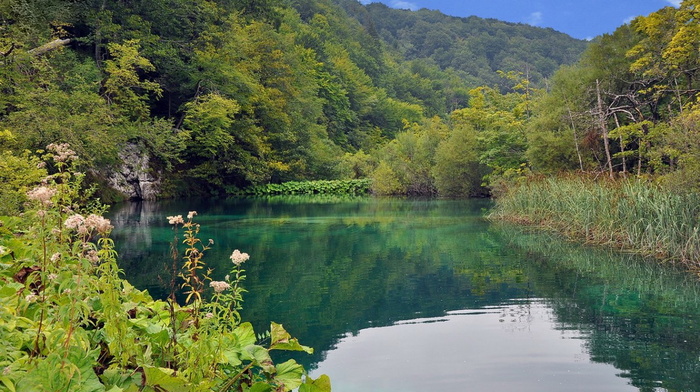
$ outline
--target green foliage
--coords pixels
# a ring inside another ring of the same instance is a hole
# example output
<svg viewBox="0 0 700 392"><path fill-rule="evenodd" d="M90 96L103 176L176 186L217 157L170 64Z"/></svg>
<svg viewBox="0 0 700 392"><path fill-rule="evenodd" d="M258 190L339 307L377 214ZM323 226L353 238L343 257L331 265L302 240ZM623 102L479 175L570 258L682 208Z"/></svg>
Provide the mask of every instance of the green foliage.
<svg viewBox="0 0 700 392"><path fill-rule="evenodd" d="M18 156L7 150L0 152L0 183L3 184L0 190L0 216L9 215L17 215L23 210L23 206L28 200L26 196L28 191L46 177L47 173L43 166L43 162L38 158L26 151ZM7 133L4 137L0 136L0 140L7 142Z"/></svg>
<svg viewBox="0 0 700 392"><path fill-rule="evenodd" d="M336 180L294 181L286 182L279 184L269 184L247 188L242 193L248 195L264 196L275 195L305 195L309 194L330 195L363 195L369 193L371 182L369 179L355 179L351 180Z"/></svg>
<svg viewBox="0 0 700 392"><path fill-rule="evenodd" d="M483 172L478 163L478 154L476 149L477 141L476 131L467 126L461 126L453 129L449 137L439 143L435 153L435 165L433 169L433 173L437 190L440 195L449 196L472 196L477 194L482 180Z"/></svg>
<svg viewBox="0 0 700 392"><path fill-rule="evenodd" d="M112 59L105 61L105 70L107 77L104 83L104 89L107 101L117 103L129 116L139 119L146 119L149 114L147 103L148 96L140 92L149 92L158 97L162 92L158 83L141 79L138 72L148 72L156 70L151 62L139 54L139 40L130 40L122 44L112 43L107 45Z"/></svg>
<svg viewBox="0 0 700 392"><path fill-rule="evenodd" d="M120 172L126 151L136 143L149 155L149 175L163 184L169 195L218 194L255 185L314 179L362 178L368 176L379 163L375 151L404 131L405 124L422 123L426 117L443 116L468 104L469 91L479 84L500 85L493 90L503 90L505 83L495 70L528 72L534 82L551 73L558 64L570 62L585 44L542 29L481 20L450 18L431 12L408 13L375 5L364 6L354 1L217 1L201 0L71 1L8 1L0 6L0 108L0 129L11 131L17 139L11 150L15 155L53 143L69 143L83 158L83 168L97 182L106 184L111 173ZM434 193L429 173L434 162L422 158L402 182L409 193ZM338 157L362 151L371 156L370 160L358 155L358 163L338 165ZM51 50L32 50L54 42ZM426 150L432 155L436 142Z"/></svg>
<svg viewBox="0 0 700 392"><path fill-rule="evenodd" d="M243 322L238 313L242 305L243 264L250 257L236 250L231 254L232 268L225 281L211 281L203 258L213 241L205 245L198 239L199 225L193 220L197 213L191 210L186 221L181 216L167 217L174 230L173 272L183 279L178 283L173 276L173 294L166 300L153 300L148 293L136 289L120 277L113 241L108 237L113 226L101 214L104 208L96 203L83 203L88 192L80 186L84 175L72 174L77 157L67 144L48 146L56 173L26 194L32 205L20 218L4 219L0 239L0 339L4 342L0 352L2 390L70 391L155 391L264 390L287 391L306 385L330 392L327 376L316 380L305 377L305 370L292 360L276 363L269 354L274 350L313 352L288 334L281 325L272 322L266 347L258 340L250 323ZM184 227L184 257L177 253L179 226ZM179 287L184 288L187 299L182 306L175 299Z"/></svg>

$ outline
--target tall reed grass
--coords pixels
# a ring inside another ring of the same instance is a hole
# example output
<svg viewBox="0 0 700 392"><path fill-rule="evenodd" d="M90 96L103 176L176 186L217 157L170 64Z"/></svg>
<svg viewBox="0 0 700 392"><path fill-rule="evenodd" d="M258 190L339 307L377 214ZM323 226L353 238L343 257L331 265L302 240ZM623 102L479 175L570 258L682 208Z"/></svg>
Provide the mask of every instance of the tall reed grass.
<svg viewBox="0 0 700 392"><path fill-rule="evenodd" d="M507 220L547 227L563 233L567 236L582 239L587 242L607 244L648 254L683 265L696 271L700 271L700 195L689 193L685 194L668 191L654 184L639 180L605 180L572 176L570 177L534 178L508 191L498 199L490 218Z"/></svg>

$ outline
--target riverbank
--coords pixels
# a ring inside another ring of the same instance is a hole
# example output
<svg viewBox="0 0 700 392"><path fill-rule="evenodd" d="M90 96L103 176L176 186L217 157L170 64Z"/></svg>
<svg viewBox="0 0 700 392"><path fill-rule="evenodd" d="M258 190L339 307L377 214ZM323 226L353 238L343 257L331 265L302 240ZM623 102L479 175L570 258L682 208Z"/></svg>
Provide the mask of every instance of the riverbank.
<svg viewBox="0 0 700 392"><path fill-rule="evenodd" d="M567 176L568 177L534 178L508 190L497 202L490 218L537 226L563 233L567 237L589 243L601 244L654 256L664 261L681 265L696 272L700 271L700 199L697 194L682 194L671 192L651 183L639 180L612 180Z"/></svg>

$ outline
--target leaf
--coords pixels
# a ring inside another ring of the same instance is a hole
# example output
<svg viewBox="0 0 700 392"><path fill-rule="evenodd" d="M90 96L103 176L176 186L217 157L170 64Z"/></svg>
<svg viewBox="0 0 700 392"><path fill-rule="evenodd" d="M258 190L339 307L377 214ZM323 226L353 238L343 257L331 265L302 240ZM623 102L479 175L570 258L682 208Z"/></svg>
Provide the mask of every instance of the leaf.
<svg viewBox="0 0 700 392"><path fill-rule="evenodd" d="M186 381L174 375L174 369L151 367L144 367L144 372L146 380L146 386L157 387L159 388L156 390L164 390L170 392L188 392L192 389L187 386Z"/></svg>
<svg viewBox="0 0 700 392"><path fill-rule="evenodd" d="M251 387L245 391L250 392L269 392L273 391L273 390L272 386L267 383L259 382L254 384Z"/></svg>
<svg viewBox="0 0 700 392"><path fill-rule="evenodd" d="M276 369L268 351L268 350L261 346L257 345L250 345L246 347L243 353L244 359L250 360L265 371L270 374L274 373Z"/></svg>
<svg viewBox="0 0 700 392"><path fill-rule="evenodd" d="M16 390L14 386L14 384L8 377L2 376L4 377L0 377L0 382L11 392L15 392Z"/></svg>
<svg viewBox="0 0 700 392"><path fill-rule="evenodd" d="M291 359L283 363L277 365L277 373L274 378L275 381L282 386L287 391L297 388L302 384L302 377L304 373L304 368L295 361Z"/></svg>
<svg viewBox="0 0 700 392"><path fill-rule="evenodd" d="M299 388L299 392L331 392L331 383L330 378L324 374L315 380L307 376L304 383Z"/></svg>
<svg viewBox="0 0 700 392"><path fill-rule="evenodd" d="M291 335L284 329L283 325L272 322L271 325L271 341L270 350L280 350L299 351L303 351L309 354L313 354L313 348L301 345L297 339L291 337Z"/></svg>
<svg viewBox="0 0 700 392"><path fill-rule="evenodd" d="M132 370L114 369L106 369L100 377L100 379L106 387L112 387L106 391L109 392L116 392L138 390L141 383L141 374Z"/></svg>
<svg viewBox="0 0 700 392"><path fill-rule="evenodd" d="M240 347L244 347L255 344L256 340L254 330L251 323L247 322L244 322L237 327L233 332L238 340L237 345Z"/></svg>

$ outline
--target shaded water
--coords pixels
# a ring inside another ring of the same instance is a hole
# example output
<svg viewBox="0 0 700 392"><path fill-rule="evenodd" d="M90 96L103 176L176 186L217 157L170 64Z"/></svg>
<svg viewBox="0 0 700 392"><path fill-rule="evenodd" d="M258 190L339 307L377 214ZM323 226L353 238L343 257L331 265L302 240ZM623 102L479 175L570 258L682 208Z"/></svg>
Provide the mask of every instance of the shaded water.
<svg viewBox="0 0 700 392"><path fill-rule="evenodd" d="M482 218L489 201L310 198L293 198L172 201L120 205L113 210L114 236L126 276L136 287L148 289L154 296L165 296L158 279L169 259L169 248L173 233L164 216L198 211L197 222L202 224L201 238L216 241L206 260L218 279L229 270L231 250L238 249L249 254L243 316L262 331L273 321L280 322L304 344L316 348L313 355L296 356L314 375L329 374L335 391L414 391L437 390L502 391L695 391L700 389L699 285L687 275L657 267L631 255L576 246L548 234L530 233L511 226L490 224Z"/></svg>

